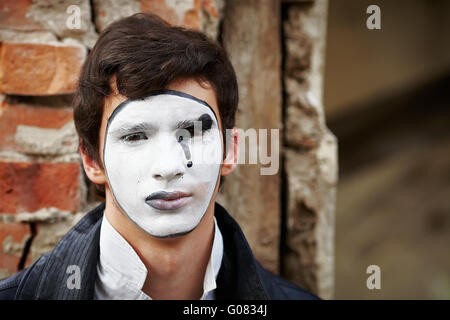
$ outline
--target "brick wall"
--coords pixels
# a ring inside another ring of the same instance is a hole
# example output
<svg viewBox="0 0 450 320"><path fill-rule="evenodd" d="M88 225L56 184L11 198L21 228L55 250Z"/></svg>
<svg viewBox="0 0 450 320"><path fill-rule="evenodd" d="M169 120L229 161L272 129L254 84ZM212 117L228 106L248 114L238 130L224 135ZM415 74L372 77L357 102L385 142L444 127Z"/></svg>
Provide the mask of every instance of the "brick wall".
<svg viewBox="0 0 450 320"><path fill-rule="evenodd" d="M280 173L273 176L260 176L260 166L240 165L234 174L228 178L223 192L218 200L227 207L241 225L257 257L265 267L288 278L326 298L332 296L334 190L336 182L336 142L325 126L322 102L322 69L326 14L326 0L304 1L255 0L251 1L224 0L1 0L0 6L0 278L8 276L29 265L44 253L52 249L62 236L90 209L98 203L93 187L85 177L77 150L77 140L70 104L80 67L101 31L112 21L141 11L156 13L172 23L200 30L223 43L237 72L241 98L236 125L241 128L278 128L282 130L283 153Z"/></svg>
<svg viewBox="0 0 450 320"><path fill-rule="evenodd" d="M48 250L60 239L53 233L50 237L45 235L49 228L60 230L60 236L81 217L81 213L86 207L86 187L77 151L77 142L70 105L70 94L74 91L79 70L86 56L89 41L88 37L94 36L93 27L73 33L65 31L65 7L60 5L53 6L52 1L39 5L29 1L7 1L0 2L0 100L0 277L6 277L29 265L41 254L45 252L37 240L43 237ZM44 19L50 12L55 19L54 21ZM80 2L81 7L87 12L87 3Z"/></svg>
<svg viewBox="0 0 450 320"><path fill-rule="evenodd" d="M78 143L70 104L80 69L88 51L94 45L100 31L113 21L140 11L157 13L172 23L203 30L213 37L217 36L220 3L212 1L184 1L181 5L175 6L179 1L143 1L81 0L61 1L1 0L0 5L0 229L0 278L8 276L29 265L42 254L52 249L62 236L91 208L97 204L92 187L85 177L77 150Z"/></svg>

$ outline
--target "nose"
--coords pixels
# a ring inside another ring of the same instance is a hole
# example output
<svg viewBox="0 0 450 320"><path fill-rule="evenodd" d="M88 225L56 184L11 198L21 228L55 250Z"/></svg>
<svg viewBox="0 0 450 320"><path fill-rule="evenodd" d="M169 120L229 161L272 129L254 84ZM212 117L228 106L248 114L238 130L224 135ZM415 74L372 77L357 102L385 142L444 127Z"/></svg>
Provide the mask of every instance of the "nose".
<svg viewBox="0 0 450 320"><path fill-rule="evenodd" d="M154 173L153 176L154 179L163 181L164 180L169 182L170 181L181 178L184 174L183 172L179 172L175 171L168 169L170 170L159 170L159 173Z"/></svg>
<svg viewBox="0 0 450 320"><path fill-rule="evenodd" d="M179 144L174 137L167 136L169 137L162 138L158 146L154 152L155 156L155 161L152 170L152 177L156 180L161 181L165 181L170 182L170 181L182 178L185 173L186 168L185 164L186 164L185 156L183 151Z"/></svg>

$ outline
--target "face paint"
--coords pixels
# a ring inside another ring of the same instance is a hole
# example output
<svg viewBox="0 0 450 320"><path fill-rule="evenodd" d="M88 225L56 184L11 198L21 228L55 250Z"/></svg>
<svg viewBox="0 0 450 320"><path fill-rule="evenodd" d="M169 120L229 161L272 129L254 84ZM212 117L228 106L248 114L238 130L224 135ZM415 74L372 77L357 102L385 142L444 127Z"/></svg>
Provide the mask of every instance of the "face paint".
<svg viewBox="0 0 450 320"><path fill-rule="evenodd" d="M209 205L218 181L222 156L222 142L217 118L212 108L205 102L187 94L171 90L157 91L143 100L128 100L117 107L108 121L105 137L103 159L109 185L116 202L125 214L137 225L149 234L158 237L168 237L185 234L191 231L199 224Z"/></svg>
<svg viewBox="0 0 450 320"><path fill-rule="evenodd" d="M187 166L190 167L192 166L192 161L190 160L191 156L191 155L188 144L188 139L191 137L189 136L178 133L177 135L178 139L178 141L180 144L185 154L187 160L189 160Z"/></svg>

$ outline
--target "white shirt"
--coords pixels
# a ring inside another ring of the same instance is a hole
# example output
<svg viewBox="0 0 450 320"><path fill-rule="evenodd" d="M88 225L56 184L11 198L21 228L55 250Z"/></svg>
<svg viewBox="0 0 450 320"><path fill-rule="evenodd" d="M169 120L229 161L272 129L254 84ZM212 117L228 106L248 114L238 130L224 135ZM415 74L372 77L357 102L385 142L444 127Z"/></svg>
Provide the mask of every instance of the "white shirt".
<svg viewBox="0 0 450 320"><path fill-rule="evenodd" d="M101 300L151 300L151 298L141 290L147 277L147 269L137 254L127 241L117 232L104 215L101 226L100 235L100 257L97 266L97 279L95 286L94 299ZM221 265L223 254L223 239L215 218L214 217L215 228L213 244L209 261L206 270L203 285L203 293L201 300L215 300L216 279Z"/></svg>

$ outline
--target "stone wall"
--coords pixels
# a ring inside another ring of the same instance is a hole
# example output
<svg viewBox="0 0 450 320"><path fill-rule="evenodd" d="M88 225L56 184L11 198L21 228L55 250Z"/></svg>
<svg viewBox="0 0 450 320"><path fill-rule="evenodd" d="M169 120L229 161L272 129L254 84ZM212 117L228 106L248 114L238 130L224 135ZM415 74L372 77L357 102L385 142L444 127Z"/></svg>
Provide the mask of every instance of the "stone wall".
<svg viewBox="0 0 450 320"><path fill-rule="evenodd" d="M219 199L240 223L256 256L264 266L327 298L332 297L333 277L333 233L334 187L336 180L336 141L326 128L322 103L322 71L327 2L322 0L313 2L264 0L183 0L126 0L58 1L5 0L0 3L0 184L0 278L8 276L27 266L44 253L52 249L57 242L98 200L81 167L70 103L79 68L98 37L98 33L113 21L140 11L157 13L172 23L200 30L221 41L229 54L238 76L240 100L236 126L243 129L280 129L280 167L275 175L261 175L261 165L239 165L235 173L228 177ZM72 10L79 10L80 21L77 28L70 29ZM268 147L276 153L275 144Z"/></svg>
<svg viewBox="0 0 450 320"><path fill-rule="evenodd" d="M240 93L239 109L236 119L236 126L245 130L249 128L260 129L281 128L281 41L279 32L280 16L280 7L277 1L269 0L258 0L250 1L228 0L224 16L222 41L229 54L237 75ZM247 164L241 164L233 174L227 178L222 196L219 200L236 217L253 248L255 254L267 268L274 272L279 272L280 205L280 179L279 174L271 175L261 175L259 165Z"/></svg>
<svg viewBox="0 0 450 320"><path fill-rule="evenodd" d="M282 256L282 275L318 293L324 298L332 298L334 289L334 226L335 192L337 181L337 142L335 136L326 128L323 103L323 76L326 33L327 1L318 1L298 3L285 6L283 26L285 54L284 72L283 77L284 81L285 99L284 109L285 135L284 145L286 197L286 232Z"/></svg>
<svg viewBox="0 0 450 320"><path fill-rule="evenodd" d="M67 6L59 1L45 1L5 0L0 3L0 214L0 277L6 277L29 265L38 257L52 248L64 234L83 214L88 207L87 187L77 150L78 144L70 106L71 94L75 89L78 73L89 49L95 42L97 36L94 25L91 21L90 1L70 1L80 9L81 24L79 29L74 30L67 28Z"/></svg>

